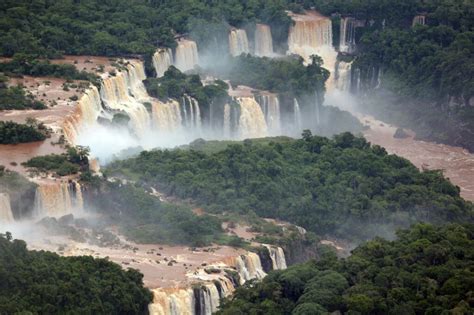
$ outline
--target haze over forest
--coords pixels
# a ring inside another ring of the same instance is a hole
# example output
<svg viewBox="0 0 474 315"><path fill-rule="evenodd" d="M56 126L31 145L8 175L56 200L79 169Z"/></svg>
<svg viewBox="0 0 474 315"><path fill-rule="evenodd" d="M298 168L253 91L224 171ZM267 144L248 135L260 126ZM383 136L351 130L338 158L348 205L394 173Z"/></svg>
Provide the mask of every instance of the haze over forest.
<svg viewBox="0 0 474 315"><path fill-rule="evenodd" d="M162 315L263 314L472 314L474 309L474 204L474 2L462 0L293 0L212 1L190 0L77 0L5 0L0 3L0 314L158 314Z"/></svg>

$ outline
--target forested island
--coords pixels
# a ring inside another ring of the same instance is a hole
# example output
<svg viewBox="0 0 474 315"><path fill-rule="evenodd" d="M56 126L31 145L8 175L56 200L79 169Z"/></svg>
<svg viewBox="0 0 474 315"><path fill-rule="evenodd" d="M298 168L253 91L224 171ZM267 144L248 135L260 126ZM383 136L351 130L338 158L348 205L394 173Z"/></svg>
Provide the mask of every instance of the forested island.
<svg viewBox="0 0 474 315"><path fill-rule="evenodd" d="M227 143L217 144L211 141L209 146L203 140L192 143L188 149L142 152L138 157L113 163L106 170L115 176L131 176L168 194L183 198L192 198L198 205L203 206L209 211L219 213L225 211L244 213L254 212L261 217L271 217L290 221L320 235L329 234L335 236L361 240L393 231L396 226L406 226L418 221L426 221L440 224L447 221L463 222L472 219L473 211L472 204L463 200L459 195L459 189L446 180L439 171L419 171L408 161L394 155L388 155L382 147L369 145L364 138L355 137L349 133L338 135L332 140L312 135L308 130L300 140L285 138L246 140L242 143ZM213 151L206 152L207 147L211 147Z"/></svg>
<svg viewBox="0 0 474 315"><path fill-rule="evenodd" d="M407 160L403 146L421 139L443 152L444 161L471 172L474 137L474 2L463 0L407 0L385 1L361 0L159 0L58 0L5 0L0 3L0 263L0 314L220 314L473 314L474 204L464 199L471 173L452 176L442 168L428 164L439 155ZM28 243L60 253L27 249L27 243L11 235L15 230L35 239ZM389 129L388 143L377 145L367 132L380 132ZM401 149L393 152L387 144L396 138Z"/></svg>

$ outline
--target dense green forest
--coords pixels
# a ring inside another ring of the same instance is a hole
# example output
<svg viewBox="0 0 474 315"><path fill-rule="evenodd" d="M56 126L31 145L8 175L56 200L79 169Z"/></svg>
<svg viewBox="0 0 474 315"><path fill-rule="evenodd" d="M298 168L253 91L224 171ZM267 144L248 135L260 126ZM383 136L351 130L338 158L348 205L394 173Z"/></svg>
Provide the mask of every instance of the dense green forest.
<svg viewBox="0 0 474 315"><path fill-rule="evenodd" d="M0 144L12 144L25 143L45 140L46 138L50 136L50 132L44 124L36 122L35 120L32 120L28 123L24 124L20 124L10 121L0 121Z"/></svg>
<svg viewBox="0 0 474 315"><path fill-rule="evenodd" d="M105 259L96 259L90 256L70 257L62 257L51 252L27 250L25 242L20 240L12 240L12 235L8 233L0 236L0 300L0 309L3 314L135 314L143 314L147 312L149 304L152 300L152 293L143 287L143 275L137 271L132 269L125 271L118 265Z"/></svg>
<svg viewBox="0 0 474 315"><path fill-rule="evenodd" d="M253 22L261 21L275 26L275 37L286 38L290 21L285 12L285 1L273 1L259 0L248 2L231 0L217 1L173 0L157 1L133 0L117 0L104 2L95 0L69 1L64 0L58 1L41 0L27 1L5 0L0 5L0 55L11 56L19 52L52 57L57 57L64 53L78 55L84 54L103 55L152 54L157 47L175 47L174 32L185 34L194 31L202 43L212 40L216 34L208 25L217 25L218 31L226 36L230 25L239 26Z"/></svg>
<svg viewBox="0 0 474 315"><path fill-rule="evenodd" d="M312 64L304 67L302 58L293 56L291 57L274 59L265 57L261 58L252 56L249 54L229 59L226 66L222 69L216 69L210 68L211 73L216 72L215 74L219 76L230 80L232 85L243 85L250 86L257 89L283 94L289 94L294 97L303 95L312 94L317 90L323 96L325 89L325 84L330 75L329 71L322 67L322 59L314 55Z"/></svg>
<svg viewBox="0 0 474 315"><path fill-rule="evenodd" d="M5 76L0 74L0 110L11 110L34 109L44 109L47 107L42 102L34 100L33 96L26 93L22 86L9 87L7 84L9 78ZM1 68L2 63L0 63Z"/></svg>
<svg viewBox="0 0 474 315"><path fill-rule="evenodd" d="M246 140L242 143L229 145L225 143L220 151L209 153L192 149L142 152L138 157L113 163L108 169L109 173L132 176L168 194L183 198L191 198L211 212L231 211L241 213L255 213L261 217L279 218L301 226L320 235L327 234L354 239L362 239L391 232L397 226L405 226L418 221L443 222L472 220L473 211L472 204L465 201L459 196L459 189L444 178L440 171L420 171L408 161L395 155L388 155L384 149L376 145L372 146L363 138L354 137L351 133L340 134L332 140L312 135L306 130L302 139L276 138L260 140ZM212 147L216 147L216 142L212 142Z"/></svg>
<svg viewBox="0 0 474 315"><path fill-rule="evenodd" d="M121 232L131 240L141 243L158 243L200 246L205 246L224 238L220 219L208 215L200 216L195 215L187 205L177 205L161 201L157 196L153 196L142 188L131 185L123 185L119 183L110 183L106 181L99 181L87 194L88 205L96 212L103 214L114 223L121 227Z"/></svg>
<svg viewBox="0 0 474 315"><path fill-rule="evenodd" d="M242 288L238 288L233 297L222 306L218 314L267 314L322 315L337 311L346 314L472 314L474 307L472 292L474 285L474 275L472 271L474 264L474 226L453 224L438 227L427 224L417 224L407 230L397 231L398 240L392 241L375 239L356 248L349 258L338 260L332 251L327 251L320 260L290 267L286 270L272 273L259 283L247 284Z"/></svg>
<svg viewBox="0 0 474 315"><path fill-rule="evenodd" d="M52 173L61 176L76 174L80 171L88 171L89 167L89 158L88 160L89 149L86 147L76 146L78 147L67 147L66 153L60 154L53 154L42 156L36 156L22 164L30 169L30 171L35 172Z"/></svg>

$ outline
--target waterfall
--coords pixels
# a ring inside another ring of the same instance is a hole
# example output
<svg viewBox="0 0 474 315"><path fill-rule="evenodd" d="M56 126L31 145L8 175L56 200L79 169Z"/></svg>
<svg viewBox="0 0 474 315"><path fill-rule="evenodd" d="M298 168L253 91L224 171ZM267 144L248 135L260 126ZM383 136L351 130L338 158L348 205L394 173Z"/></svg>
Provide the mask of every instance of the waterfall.
<svg viewBox="0 0 474 315"><path fill-rule="evenodd" d="M152 290L154 298L153 303L149 305L149 313L152 315L195 315L194 308L194 293L192 289L155 289L157 290Z"/></svg>
<svg viewBox="0 0 474 315"><path fill-rule="evenodd" d="M59 217L64 215L83 210L83 206L82 189L79 183L71 182L40 182L37 188L35 196L35 212L37 217L41 218L45 216Z"/></svg>
<svg viewBox="0 0 474 315"><path fill-rule="evenodd" d="M272 261L272 269L275 270L282 270L287 268L286 260L285 257L283 249L280 247L274 247L269 245L263 244L268 250L270 254L270 257Z"/></svg>
<svg viewBox="0 0 474 315"><path fill-rule="evenodd" d="M335 82L335 88L340 91L349 91L351 86L351 70L352 62L348 63L343 61L338 61L336 64L336 69L334 78Z"/></svg>
<svg viewBox="0 0 474 315"><path fill-rule="evenodd" d="M279 100L277 95L271 94L265 94L260 96L260 103L265 119L268 129L270 135L281 135L281 128L280 107Z"/></svg>
<svg viewBox="0 0 474 315"><path fill-rule="evenodd" d="M288 42L289 53L299 55L304 58L305 62L309 63L311 60L310 56L315 54L320 56L324 62L323 66L332 73L334 71L337 57L337 53L332 46L332 23L330 19L321 15L315 11L306 11L305 15L291 13L289 14L295 24L290 27ZM327 82L331 84L331 77Z"/></svg>
<svg viewBox="0 0 474 315"><path fill-rule="evenodd" d="M265 56L269 57L273 55L273 47L272 36L270 26L263 24L256 24L255 37L255 54L258 56Z"/></svg>
<svg viewBox="0 0 474 315"><path fill-rule="evenodd" d="M245 54L249 53L249 46L246 31L242 29L232 29L229 34L229 44L230 54L233 56L238 56L245 52Z"/></svg>
<svg viewBox="0 0 474 315"><path fill-rule="evenodd" d="M421 25L425 25L426 23L426 16L424 15L418 15L414 17L412 22L412 26Z"/></svg>
<svg viewBox="0 0 474 315"><path fill-rule="evenodd" d="M267 136L267 126L264 115L259 105L253 97L237 97L236 100L239 103L241 112L240 111L239 126L239 134L242 139L251 138L256 138L263 137Z"/></svg>
<svg viewBox="0 0 474 315"><path fill-rule="evenodd" d="M346 18L341 18L340 29L340 38L339 51L342 52L347 53L351 53L354 51L355 47L355 30L356 28L355 19L350 17L344 17Z"/></svg>
<svg viewBox="0 0 474 315"><path fill-rule="evenodd" d="M263 270L259 256L255 253L251 252L246 253L235 257L228 257L225 262L216 263L194 271L187 274L189 282L193 283L192 288L163 288L152 290L154 297L153 302L149 307L150 314L155 315L194 314L197 315L210 315L218 310L220 299L227 297L234 292L237 287L252 279L261 279L267 275ZM274 253L271 259L274 261L274 269L286 269L286 263L282 248L273 247L268 245L270 253ZM227 272L239 273L239 281ZM220 271L210 273L206 272L206 268L209 268Z"/></svg>
<svg viewBox="0 0 474 315"><path fill-rule="evenodd" d="M321 105L319 99L319 95L317 89L315 91L315 95L314 112L314 118L316 119L316 123L318 127L320 124L320 107Z"/></svg>
<svg viewBox="0 0 474 315"><path fill-rule="evenodd" d="M147 110L141 102L149 99L142 81L145 77L142 63L134 61L127 65L127 71L117 71L115 76L111 76L103 78L100 91L100 95L106 107L110 109L127 113L130 118L133 131L139 136L143 135L148 131L150 124L150 118Z"/></svg>
<svg viewBox="0 0 474 315"><path fill-rule="evenodd" d="M202 123L201 119L201 115L198 101L195 99L187 95L185 95L182 100L182 106L184 118L184 124L189 128L191 128L197 132L201 132Z"/></svg>
<svg viewBox="0 0 474 315"><path fill-rule="evenodd" d="M62 129L65 136L69 143L74 143L77 138L83 127L93 125L101 113L102 109L101 101L99 91L93 84L88 89L86 89L81 97L77 103L75 110L71 115L67 116L63 124Z"/></svg>
<svg viewBox="0 0 474 315"><path fill-rule="evenodd" d="M293 109L294 117L294 127L296 128L296 132L299 133L302 131L302 121L301 110L298 102L296 98L294 98L294 107L293 105L294 111Z"/></svg>
<svg viewBox="0 0 474 315"><path fill-rule="evenodd" d="M236 258L236 267L241 279L241 284L246 283L244 282L253 279L260 279L265 278L266 274L263 270L259 256L254 253L250 252L246 255L242 255Z"/></svg>
<svg viewBox="0 0 474 315"><path fill-rule="evenodd" d="M231 137L231 124L230 109L230 105L225 103L224 108L223 129L224 138L228 139L229 138Z"/></svg>
<svg viewBox="0 0 474 315"><path fill-rule="evenodd" d="M161 132L168 132L168 133L176 131L181 128L182 120L180 108L180 104L175 100L169 100L167 103L156 100L152 104L152 118L154 129L155 129Z"/></svg>
<svg viewBox="0 0 474 315"><path fill-rule="evenodd" d="M13 213L12 214L10 199L9 194L5 193L0 193L0 224L10 223L15 221L14 220Z"/></svg>
<svg viewBox="0 0 474 315"><path fill-rule="evenodd" d="M166 49L158 49L154 54L152 59L156 74L157 78L162 77L167 70L173 63L173 59L172 50L168 48L164 48Z"/></svg>
<svg viewBox="0 0 474 315"><path fill-rule="evenodd" d="M177 46L176 48L174 62L175 60L175 65L180 71L185 72L193 69L199 62L198 52L196 43L194 41L186 39L181 39L177 42Z"/></svg>

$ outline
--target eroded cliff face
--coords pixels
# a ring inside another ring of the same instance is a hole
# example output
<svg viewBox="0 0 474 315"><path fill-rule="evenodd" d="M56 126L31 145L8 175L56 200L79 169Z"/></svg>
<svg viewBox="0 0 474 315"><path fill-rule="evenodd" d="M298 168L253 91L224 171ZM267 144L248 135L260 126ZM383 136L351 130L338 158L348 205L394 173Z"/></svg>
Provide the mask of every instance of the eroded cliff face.
<svg viewBox="0 0 474 315"><path fill-rule="evenodd" d="M261 260L258 254L251 252L247 252L236 256L229 257L220 262L209 265L187 274L190 283L188 287L174 288L161 288L153 290L154 296L154 301L149 307L150 314L169 315L189 314L196 315L210 315L217 310L221 299L229 296L239 286L252 279L261 279L267 275L263 269ZM268 257L270 261L271 270L283 269L287 268L283 249L269 245L265 245L269 253Z"/></svg>

